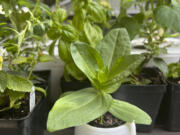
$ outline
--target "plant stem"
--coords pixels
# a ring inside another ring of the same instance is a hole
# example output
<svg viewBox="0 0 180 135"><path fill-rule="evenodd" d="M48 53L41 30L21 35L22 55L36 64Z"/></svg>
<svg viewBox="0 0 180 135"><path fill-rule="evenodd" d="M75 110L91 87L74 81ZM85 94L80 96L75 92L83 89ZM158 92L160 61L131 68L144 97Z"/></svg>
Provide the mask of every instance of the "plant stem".
<svg viewBox="0 0 180 135"><path fill-rule="evenodd" d="M103 125L103 116L100 116L100 124Z"/></svg>

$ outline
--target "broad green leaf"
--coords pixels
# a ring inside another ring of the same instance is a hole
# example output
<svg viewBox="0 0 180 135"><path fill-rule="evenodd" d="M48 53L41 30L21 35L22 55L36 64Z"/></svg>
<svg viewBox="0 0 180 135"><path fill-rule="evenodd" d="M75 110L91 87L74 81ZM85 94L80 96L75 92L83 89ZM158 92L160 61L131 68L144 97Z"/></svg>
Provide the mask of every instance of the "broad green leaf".
<svg viewBox="0 0 180 135"><path fill-rule="evenodd" d="M125 55L129 55L130 54L131 46L130 40L128 34L128 33L125 28L121 28L119 29L114 29L109 32L100 43L97 47L97 49L101 55L103 59L106 66L110 69L115 62L116 62L118 58Z"/></svg>
<svg viewBox="0 0 180 135"><path fill-rule="evenodd" d="M3 93L7 86L7 76L6 72L0 71L0 92Z"/></svg>
<svg viewBox="0 0 180 135"><path fill-rule="evenodd" d="M85 124L101 116L105 113L106 113L109 108L111 104L112 98L110 95L106 94L98 93L98 91L92 88L87 88L82 90L74 92L63 97L58 100L57 100L49 114L47 123L47 127L50 132L75 126L77 126Z"/></svg>
<svg viewBox="0 0 180 135"><path fill-rule="evenodd" d="M142 55L128 55L120 57L112 67L109 72L109 79L111 79L117 76L127 77L128 76L140 66L140 65L145 59L146 58Z"/></svg>
<svg viewBox="0 0 180 135"><path fill-rule="evenodd" d="M49 28L47 34L49 38L53 40L57 40L61 35L62 37L62 31L63 30L59 29L59 27L57 27L53 26Z"/></svg>
<svg viewBox="0 0 180 135"><path fill-rule="evenodd" d="M120 21L113 26L113 28L126 28L130 37L131 40L133 40L137 34L139 34L141 26L134 18L130 17L122 17Z"/></svg>
<svg viewBox="0 0 180 135"><path fill-rule="evenodd" d="M52 14L52 20L56 23L62 23L68 16L66 10L61 8L59 8L55 10Z"/></svg>
<svg viewBox="0 0 180 135"><path fill-rule="evenodd" d="M95 80L97 77L97 72L102 69L104 69L104 65L100 55L99 54L96 50L89 46L84 43L80 42L78 42L76 43L71 45L71 54L75 63L80 70L86 75L93 84L97 83L97 81Z"/></svg>
<svg viewBox="0 0 180 135"><path fill-rule="evenodd" d="M58 48L59 56L64 62L68 63L72 61L72 58L70 52L70 45L71 43L66 41L60 40L59 41Z"/></svg>
<svg viewBox="0 0 180 135"><path fill-rule="evenodd" d="M103 34L101 29L96 25L94 24L89 23L91 22L86 22L84 26L84 32L89 44L94 48L96 47L103 38Z"/></svg>
<svg viewBox="0 0 180 135"><path fill-rule="evenodd" d="M155 19L159 25L163 26L164 27L170 28L178 32L180 32L180 23L177 22L180 22L180 7L172 7L164 6L160 6L159 8L158 6L154 12L154 15Z"/></svg>
<svg viewBox="0 0 180 135"><path fill-rule="evenodd" d="M18 100L22 99L24 97L25 93L23 92L19 92L15 91L17 92L9 90L8 93L10 101L10 105L8 106L11 108L15 108L13 107L18 108L16 107L20 106L20 103L19 105Z"/></svg>
<svg viewBox="0 0 180 135"><path fill-rule="evenodd" d="M152 121L149 115L143 111L139 108L126 102L117 100L113 100L112 104L109 110L110 113L121 120L128 122L133 122L133 121L138 124L143 124L150 125Z"/></svg>
<svg viewBox="0 0 180 135"><path fill-rule="evenodd" d="M20 76L9 74L7 74L7 81L8 79L7 84L7 88L14 91L25 92L31 92L32 90L33 84L28 80Z"/></svg>
<svg viewBox="0 0 180 135"><path fill-rule="evenodd" d="M20 64L27 63L28 62L28 58L26 57L17 57L19 58L15 58L12 62L12 64Z"/></svg>
<svg viewBox="0 0 180 135"><path fill-rule="evenodd" d="M39 56L38 59L39 62L49 62L54 61L54 62L58 60L53 56L47 55L48 54L43 54Z"/></svg>
<svg viewBox="0 0 180 135"><path fill-rule="evenodd" d="M73 25L79 32L83 31L84 27L85 20L87 11L84 9L81 8L76 11L75 12L73 18L73 22L72 20Z"/></svg>
<svg viewBox="0 0 180 135"><path fill-rule="evenodd" d="M63 37L62 35L62 40L72 42L73 41L77 41L79 37L77 32L75 28L74 27L70 25L65 25L65 23L62 27L62 31Z"/></svg>
<svg viewBox="0 0 180 135"><path fill-rule="evenodd" d="M93 1L92 0L88 6L87 10L89 15L89 19L97 23L102 23L106 21L106 12L103 6L97 2Z"/></svg>
<svg viewBox="0 0 180 135"><path fill-rule="evenodd" d="M65 71L66 71L73 77L78 80L84 80L86 78L82 71L77 67L73 60L71 61L73 62L66 63L65 67Z"/></svg>
<svg viewBox="0 0 180 135"><path fill-rule="evenodd" d="M168 71L169 73L168 68L168 66L164 60L160 58L153 58L153 61L156 67L157 66L159 68L165 77L168 77Z"/></svg>

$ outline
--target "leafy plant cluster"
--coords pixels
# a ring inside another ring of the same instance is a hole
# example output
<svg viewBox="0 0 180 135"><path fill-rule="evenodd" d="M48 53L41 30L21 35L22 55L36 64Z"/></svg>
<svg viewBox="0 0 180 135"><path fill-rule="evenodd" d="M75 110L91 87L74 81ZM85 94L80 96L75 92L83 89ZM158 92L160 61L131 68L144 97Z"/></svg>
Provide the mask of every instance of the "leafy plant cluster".
<svg viewBox="0 0 180 135"><path fill-rule="evenodd" d="M0 112L9 110L13 108L17 109L20 107L22 99L27 95L25 94L31 92L34 86L30 80L33 79L32 72L36 64L40 62L45 62L53 59L51 56L42 54L45 48L46 48L45 44L47 24L48 8L38 0L36 4L29 1L23 0L1 0L0 4L4 13L0 15L1 20L0 25L0 85ZM44 92L45 91L41 88L36 87L37 90Z"/></svg>
<svg viewBox="0 0 180 135"><path fill-rule="evenodd" d="M109 14L110 10L109 5L103 0L72 0L73 15L72 19L67 17L71 15L68 11L61 7L59 7L59 5L58 0L56 6L56 7L54 11L51 15L50 28L47 33L49 38L53 41L49 48L49 52L53 57L54 53L54 49L57 43L58 45L59 55L62 60L64 61L65 65L65 75L66 81L70 79L69 75L70 75L78 80L82 80L85 78L84 74L80 71L74 62L71 55L70 50L70 45L76 41L80 41L88 44L92 47L95 48L98 43L102 40L103 36L103 32L101 28L102 26L106 26L109 18Z"/></svg>
<svg viewBox="0 0 180 135"><path fill-rule="evenodd" d="M168 77L171 78L178 79L180 76L180 62L176 63L173 63L168 66L169 70L169 72Z"/></svg>
<svg viewBox="0 0 180 135"><path fill-rule="evenodd" d="M103 115L107 112L109 112L116 117L124 121L129 122L135 121L136 123L143 124L151 124L151 119L148 114L147 114L140 109L126 102L117 100L112 98L110 94L116 91L120 86L122 82L126 81L126 78L141 64L144 59L143 55L130 55L131 47L130 40L127 31L124 29L116 29L109 32L97 46L95 49L86 43L81 42L77 42L73 43L70 47L71 54L74 61L76 65L87 77L90 81L93 87L83 89L78 91L65 93L56 102L49 114L47 125L49 131L53 132L54 131L66 128L80 125L85 124L99 117L102 119Z"/></svg>
<svg viewBox="0 0 180 135"><path fill-rule="evenodd" d="M168 75L168 67L164 60L160 58L157 57L162 54L166 54L167 52L166 48L164 47L160 47L160 45L164 42L166 37L174 37L179 35L180 29L179 21L180 17L179 10L180 12L180 4L178 0L171 0L173 1L165 0L135 0L137 1L129 0L121 0L121 5L120 13L116 22L113 28L120 27L125 27L128 31L129 34L131 38L131 40L138 36L146 39L144 43L147 53L143 53L146 58L144 62L139 70L140 70L152 59L154 63L163 73L166 78ZM127 12L128 9L133 6L141 10L137 13L130 15Z"/></svg>

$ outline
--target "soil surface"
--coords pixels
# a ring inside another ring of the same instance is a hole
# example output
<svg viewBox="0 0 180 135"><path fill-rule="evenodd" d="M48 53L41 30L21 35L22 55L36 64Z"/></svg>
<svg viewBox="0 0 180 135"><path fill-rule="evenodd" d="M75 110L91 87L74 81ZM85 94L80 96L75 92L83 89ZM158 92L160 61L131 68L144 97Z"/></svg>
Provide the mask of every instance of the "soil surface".
<svg viewBox="0 0 180 135"><path fill-rule="evenodd" d="M106 128L117 127L125 123L125 122L122 121L116 118L112 115L109 113L105 113L107 114L103 115L102 120L102 122L100 118L97 119L89 123L90 125L95 127Z"/></svg>

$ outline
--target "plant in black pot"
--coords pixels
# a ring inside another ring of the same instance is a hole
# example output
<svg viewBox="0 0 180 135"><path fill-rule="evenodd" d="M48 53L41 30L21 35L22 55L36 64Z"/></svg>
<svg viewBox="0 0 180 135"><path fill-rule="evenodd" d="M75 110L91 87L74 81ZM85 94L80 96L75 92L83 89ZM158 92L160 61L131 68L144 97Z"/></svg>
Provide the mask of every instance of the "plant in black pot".
<svg viewBox="0 0 180 135"><path fill-rule="evenodd" d="M83 43L88 43L91 47L95 48L102 39L103 37L103 32L101 27L106 26L109 24L107 23L109 18L108 14L110 10L108 6L104 6L109 4L104 4L104 0L100 1L96 0L92 1L93 0L72 0L73 17L67 17L72 15L72 14L65 9L59 6L58 0L57 2L54 10L51 15L51 23L50 28L48 31L48 37L52 40L52 44L50 44L49 51L50 55L54 55L54 48L58 47L59 56L64 63L65 64L64 69L64 76L61 80L62 91L64 92L72 89L71 85L72 87L78 89L83 86L78 86L78 84L81 85L86 85L86 81L87 79L84 74L80 71L74 62L70 53L70 45L75 42L78 41L85 42ZM87 84L91 84L88 81Z"/></svg>
<svg viewBox="0 0 180 135"><path fill-rule="evenodd" d="M166 88L166 80L164 79L168 74L168 67L164 60L158 56L167 53L166 47L160 45L165 42L167 37L172 37L179 34L174 33L179 31L179 26L176 22L177 18L179 18L179 13L177 16L176 14L179 10L179 6L178 1L174 0L173 1L165 0L154 0L144 1L138 0L136 1L121 1L121 11L115 24L112 28L123 27L127 28L129 34L132 40L136 38L134 37L139 37L144 39L144 45L140 47L146 51L142 54L145 56L145 59L141 66L138 67L138 71L132 74L130 84L136 84L134 85L125 85L120 87L119 92L114 94L114 97L128 101L136 105L147 112L151 116L153 121L151 126L137 126L137 130L146 132L147 131L151 131L156 119L162 98L165 92ZM126 12L132 5L139 9L139 12L130 15ZM144 67L150 62L156 67L160 69L160 72L156 69L144 69ZM136 46L135 49L139 48L139 46ZM125 95L123 97L122 91Z"/></svg>
<svg viewBox="0 0 180 135"><path fill-rule="evenodd" d="M180 110L179 98L180 94L180 63L173 63L169 65L169 66L168 82L167 91L164 98L163 97L163 101L161 105L160 115L161 121L163 123L161 123L164 127L166 129L170 131L174 131L179 132L180 130L180 120L178 114L179 116Z"/></svg>
<svg viewBox="0 0 180 135"><path fill-rule="evenodd" d="M79 42L72 44L70 48L72 57L74 61L77 66L87 77L91 83L91 87L82 89L77 91L73 91L65 93L57 100L49 114L47 124L47 129L51 132L67 128L76 126L75 131L75 135L92 135L96 134L103 135L136 135L136 132L134 123L145 124L151 124L151 118L144 112L135 106L123 101L117 100L112 98L111 94L117 90L123 81L125 81L127 76L132 72L133 68L138 67L140 63L144 60L144 57L140 55L123 55L130 53L130 47L128 43L124 42L123 47L121 42L113 42L115 41L119 41L122 39L128 39L127 32L125 29L116 29L107 34L100 44L97 49L95 49L85 43ZM120 36L123 38L116 38ZM120 49L122 53L119 53Z"/></svg>
<svg viewBox="0 0 180 135"><path fill-rule="evenodd" d="M13 1L4 1L4 0L0 2L1 6L2 4L3 13L1 14L2 22L0 26L0 46L1 44L0 53L0 113L0 132L4 135L10 135L14 134L21 135L42 135L44 131L44 125L46 118L47 113L46 100L45 98L46 92L43 88L47 87L40 87L43 82L41 77L34 75L33 70L36 64L40 62L44 62L54 58L51 56L45 55L42 53L45 47L41 39L46 35L43 33L37 33L37 26L39 27L44 26L43 19L39 16L35 16L38 14L37 10L41 7L39 2L32 6L30 2L17 0ZM43 114L39 115L41 111Z"/></svg>

